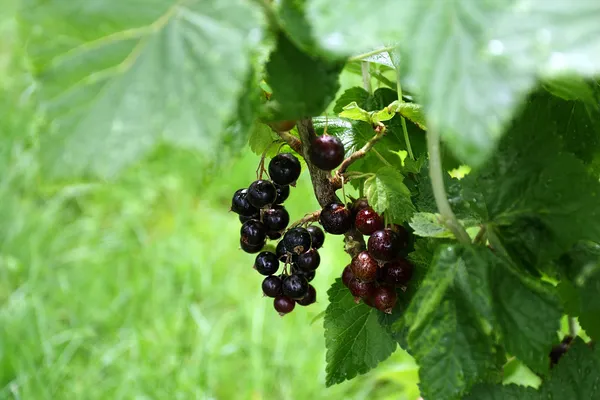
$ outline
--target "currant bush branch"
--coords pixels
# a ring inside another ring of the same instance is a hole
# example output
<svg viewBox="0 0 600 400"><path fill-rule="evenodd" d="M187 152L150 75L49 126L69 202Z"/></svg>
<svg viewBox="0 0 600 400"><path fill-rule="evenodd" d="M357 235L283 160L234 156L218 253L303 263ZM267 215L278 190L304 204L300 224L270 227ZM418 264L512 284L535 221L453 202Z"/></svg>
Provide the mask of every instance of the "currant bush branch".
<svg viewBox="0 0 600 400"><path fill-rule="evenodd" d="M285 131L279 132L278 132L274 130L275 133L284 141L295 151L300 154L302 154L302 144L300 140L296 137Z"/></svg>
<svg viewBox="0 0 600 400"><path fill-rule="evenodd" d="M318 210L307 214L302 218L301 219L290 224L290 228L305 224L310 222L314 222L318 221L320 216L321 210Z"/></svg>

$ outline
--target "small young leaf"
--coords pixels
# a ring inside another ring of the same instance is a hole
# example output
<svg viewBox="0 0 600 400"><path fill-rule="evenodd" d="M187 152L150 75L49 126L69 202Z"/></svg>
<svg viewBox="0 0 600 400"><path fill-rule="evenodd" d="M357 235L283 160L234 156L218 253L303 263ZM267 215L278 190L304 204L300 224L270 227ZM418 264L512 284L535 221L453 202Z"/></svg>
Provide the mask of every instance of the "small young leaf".
<svg viewBox="0 0 600 400"><path fill-rule="evenodd" d="M358 121L362 121L371 123L371 113L359 107L357 103L353 101L345 106L343 107L343 111L339 113L339 117L353 120Z"/></svg>
<svg viewBox="0 0 600 400"><path fill-rule="evenodd" d="M262 155L265 150L275 141L278 139L278 138L271 128L265 124L261 123L256 123L251 132L249 139L249 146L252 151L257 155ZM270 146L274 148L273 150L276 151L276 146Z"/></svg>
<svg viewBox="0 0 600 400"><path fill-rule="evenodd" d="M398 113L410 121L414 123L421 129L425 131L427 129L426 127L425 116L422 109L422 106L414 103L400 102L396 100L387 107L387 111L391 113ZM383 121L385 119L379 119Z"/></svg>
<svg viewBox="0 0 600 400"><path fill-rule="evenodd" d="M409 224L414 231L413 233L418 236L424 237L443 238L453 238L454 236L450 230L442 223L441 224L439 214L427 213L420 212L414 214Z"/></svg>
<svg viewBox="0 0 600 400"><path fill-rule="evenodd" d="M381 214L385 214L389 221L393 223L401 224L408 220L416 210L411 201L409 190L403 182L403 176L395 169L391 167L384 167L377 171L375 176L365 181L365 192L369 203L375 211Z"/></svg>

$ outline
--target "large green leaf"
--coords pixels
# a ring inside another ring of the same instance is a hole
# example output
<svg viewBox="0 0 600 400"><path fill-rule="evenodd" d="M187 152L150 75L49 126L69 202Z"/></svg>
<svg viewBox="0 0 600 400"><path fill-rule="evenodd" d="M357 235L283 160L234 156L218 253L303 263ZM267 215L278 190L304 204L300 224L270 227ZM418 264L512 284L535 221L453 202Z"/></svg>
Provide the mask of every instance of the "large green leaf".
<svg viewBox="0 0 600 400"><path fill-rule="evenodd" d="M328 291L328 295L330 303L327 308L324 321L325 339L327 350L326 382L327 386L351 379L358 374L363 374L391 355L398 345L386 327L381 325L378 319L380 312L362 303L356 304L349 290L338 279Z"/></svg>
<svg viewBox="0 0 600 400"><path fill-rule="evenodd" d="M43 154L47 170L56 175L91 173L109 177L141 157L161 141L198 150L206 157L214 160L222 146L222 136L245 86L253 56L262 41L263 19L256 6L245 0L178 2L165 0L133 1L106 0L90 2L25 0L21 9L21 22L25 33L34 74L39 83L41 101L51 123L43 141Z"/></svg>
<svg viewBox="0 0 600 400"><path fill-rule="evenodd" d="M403 177L394 167L385 167L378 170L375 176L365 181L365 192L369 203L377 213L384 214L387 220L392 223L401 224L409 220L415 210L411 200L411 194L409 190L403 182Z"/></svg>
<svg viewBox="0 0 600 400"><path fill-rule="evenodd" d="M462 399L465 400L539 400L539 393L534 389L530 387L519 386L514 384L508 385L479 384L475 386L469 394Z"/></svg>

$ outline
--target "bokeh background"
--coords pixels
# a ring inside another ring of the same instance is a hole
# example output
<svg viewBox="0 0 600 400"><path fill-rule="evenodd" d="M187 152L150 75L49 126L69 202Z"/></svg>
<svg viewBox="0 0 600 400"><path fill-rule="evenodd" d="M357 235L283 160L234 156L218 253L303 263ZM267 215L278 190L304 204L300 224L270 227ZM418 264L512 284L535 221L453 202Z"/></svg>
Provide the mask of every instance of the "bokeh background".
<svg viewBox="0 0 600 400"><path fill-rule="evenodd" d="M164 148L157 149L148 159L123 173L116 181L83 180L57 183L43 180L37 162L39 117L33 109L34 84L28 77L23 45L17 42L16 0L2 0L0 8L0 399L304 399L337 398L417 399L417 369L411 358L400 350L374 371L350 382L325 389L325 352L321 314L327 305L326 290L349 261L342 249L341 238L328 237L322 255L322 263L314 282L318 292L318 303L281 318L272 308L272 301L263 297L260 288L262 277L251 269L254 257L238 250L239 223L236 215L228 212L232 193L254 180L258 157L247 151L235 158L224 160L218 168L203 162L195 154ZM306 172L285 204L294 220L317 208Z"/></svg>

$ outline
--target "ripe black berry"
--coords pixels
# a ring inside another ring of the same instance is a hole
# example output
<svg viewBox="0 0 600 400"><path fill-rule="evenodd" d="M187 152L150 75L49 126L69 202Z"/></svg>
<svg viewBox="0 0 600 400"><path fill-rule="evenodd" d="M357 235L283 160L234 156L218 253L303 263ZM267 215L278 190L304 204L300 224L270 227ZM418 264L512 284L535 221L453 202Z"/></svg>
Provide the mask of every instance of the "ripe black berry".
<svg viewBox="0 0 600 400"><path fill-rule="evenodd" d="M274 204L281 204L289 197L290 191L290 187L287 185L283 185L285 186L275 184L276 190L277 195Z"/></svg>
<svg viewBox="0 0 600 400"><path fill-rule="evenodd" d="M279 268L279 261L275 253L267 251L263 251L257 255L255 260L254 267L259 273L266 276L275 274Z"/></svg>
<svg viewBox="0 0 600 400"><path fill-rule="evenodd" d="M400 225L394 225L395 229L394 230L398 236L400 241L401 247L403 249L407 247L409 243L409 240L411 235L404 226Z"/></svg>
<svg viewBox="0 0 600 400"><path fill-rule="evenodd" d="M352 218L350 210L341 203L337 202L331 202L322 209L319 220L325 231L332 234L343 234L352 228Z"/></svg>
<svg viewBox="0 0 600 400"><path fill-rule="evenodd" d="M238 189L234 194L232 200L231 210L236 213L240 215L247 216L251 216L257 213L258 209L250 204L247 198L248 189Z"/></svg>
<svg viewBox="0 0 600 400"><path fill-rule="evenodd" d="M297 302L296 303L303 306L307 306L316 302L316 292L315 288L311 285L309 285L307 294L300 299L295 301Z"/></svg>
<svg viewBox="0 0 600 400"><path fill-rule="evenodd" d="M311 237L308 231L304 228L300 227L296 227L289 230L284 234L283 240L285 247L288 251L294 254L300 254L305 252L310 249L311 245Z"/></svg>
<svg viewBox="0 0 600 400"><path fill-rule="evenodd" d="M247 199L250 204L256 208L261 208L267 205L274 203L276 199L277 194L276 189L272 182L265 180L256 180L249 186L247 194Z"/></svg>
<svg viewBox="0 0 600 400"><path fill-rule="evenodd" d="M296 256L294 261L296 265L300 270L309 271L313 271L317 269L320 263L320 256L318 251L314 249L310 249L302 254Z"/></svg>
<svg viewBox="0 0 600 400"><path fill-rule="evenodd" d="M402 248L402 245L398 234L390 229L386 228L375 232L369 237L368 244L368 252L376 259L382 261L390 261L396 257L398 253Z"/></svg>
<svg viewBox="0 0 600 400"><path fill-rule="evenodd" d="M385 264L381 270L381 280L389 285L396 286L403 286L407 284L412 277L413 269L413 265L408 261L404 259L399 259Z"/></svg>
<svg viewBox="0 0 600 400"><path fill-rule="evenodd" d="M273 206L273 207L264 211L262 220L264 225L268 231L280 231L284 230L287 226L289 222L289 215L286 209L282 206Z"/></svg>
<svg viewBox="0 0 600 400"><path fill-rule="evenodd" d="M355 278L359 279L364 282L373 282L376 278L379 267L377 261L366 251L362 251L356 256L352 259L351 264L351 269L353 274Z"/></svg>
<svg viewBox="0 0 600 400"><path fill-rule="evenodd" d="M344 155L345 151L342 142L336 137L329 135L323 135L314 139L311 144L309 153L310 161L321 170L331 171L340 165L344 159Z"/></svg>
<svg viewBox="0 0 600 400"><path fill-rule="evenodd" d="M312 248L317 249L321 248L323 244L325 239L325 235L322 229L317 226L313 225L311 225L306 228L309 233L311 237L311 244Z"/></svg>
<svg viewBox="0 0 600 400"><path fill-rule="evenodd" d="M364 282L360 280L355 277L349 281L348 287L353 296L360 298L364 298L370 296L374 293L375 287L374 283L370 282Z"/></svg>
<svg viewBox="0 0 600 400"><path fill-rule="evenodd" d="M288 257L289 253L286 248L285 244L283 240L282 240L277 244L276 249L276 254L279 260L286 262Z"/></svg>
<svg viewBox="0 0 600 400"><path fill-rule="evenodd" d="M384 222L382 218L371 208L364 208L357 213L355 221L355 227L364 235L371 235L376 231L384 229Z"/></svg>
<svg viewBox="0 0 600 400"><path fill-rule="evenodd" d="M356 214L361 210L366 208L370 208L370 206L365 198L361 198L356 200L352 203L350 207L351 211L352 212L354 217L356 217Z"/></svg>
<svg viewBox="0 0 600 400"><path fill-rule="evenodd" d="M241 240L250 245L257 245L265 241L266 235L266 230L264 224L257 220L249 220L244 223L240 230Z"/></svg>
<svg viewBox="0 0 600 400"><path fill-rule="evenodd" d="M354 278L354 274L353 273L350 265L349 265L345 267L342 273L341 279L343 284L347 287L349 287L349 282Z"/></svg>
<svg viewBox="0 0 600 400"><path fill-rule="evenodd" d="M243 241L242 237L240 240L240 246L242 250L248 253L252 254L257 253L261 251L265 244L264 240L262 243L255 245L251 245Z"/></svg>
<svg viewBox="0 0 600 400"><path fill-rule="evenodd" d="M300 175L301 171L301 165L298 159L290 153L281 153L274 157L270 162L268 168L269 176L273 182L279 185L288 185L294 183Z"/></svg>
<svg viewBox="0 0 600 400"><path fill-rule="evenodd" d="M294 267L293 265L291 270L293 274L297 274L302 276L306 278L307 282L311 282L314 278L316 274L316 270L310 271L301 270L295 266Z"/></svg>
<svg viewBox="0 0 600 400"><path fill-rule="evenodd" d="M267 233L267 237L271 240L276 240L282 237L282 232L276 231L268 231Z"/></svg>
<svg viewBox="0 0 600 400"><path fill-rule="evenodd" d="M250 220L260 220L260 213L258 212L250 216L239 215L239 220L242 224Z"/></svg>
<svg viewBox="0 0 600 400"><path fill-rule="evenodd" d="M379 286L374 290L373 295L373 303L376 308L381 311L386 313L391 314L394 307L397 301L397 295L394 289L386 286Z"/></svg>
<svg viewBox="0 0 600 400"><path fill-rule="evenodd" d="M277 296L274 300L274 307L277 312L282 316L293 311L293 310L295 306L295 301L292 299L286 296Z"/></svg>
<svg viewBox="0 0 600 400"><path fill-rule="evenodd" d="M294 299L299 299L303 297L307 293L309 285L306 278L298 274L294 274L284 277L282 286L283 294Z"/></svg>
<svg viewBox="0 0 600 400"><path fill-rule="evenodd" d="M265 277L262 283L262 289L265 296L271 297L275 297L281 294L282 285L282 281L280 277L273 275Z"/></svg>

